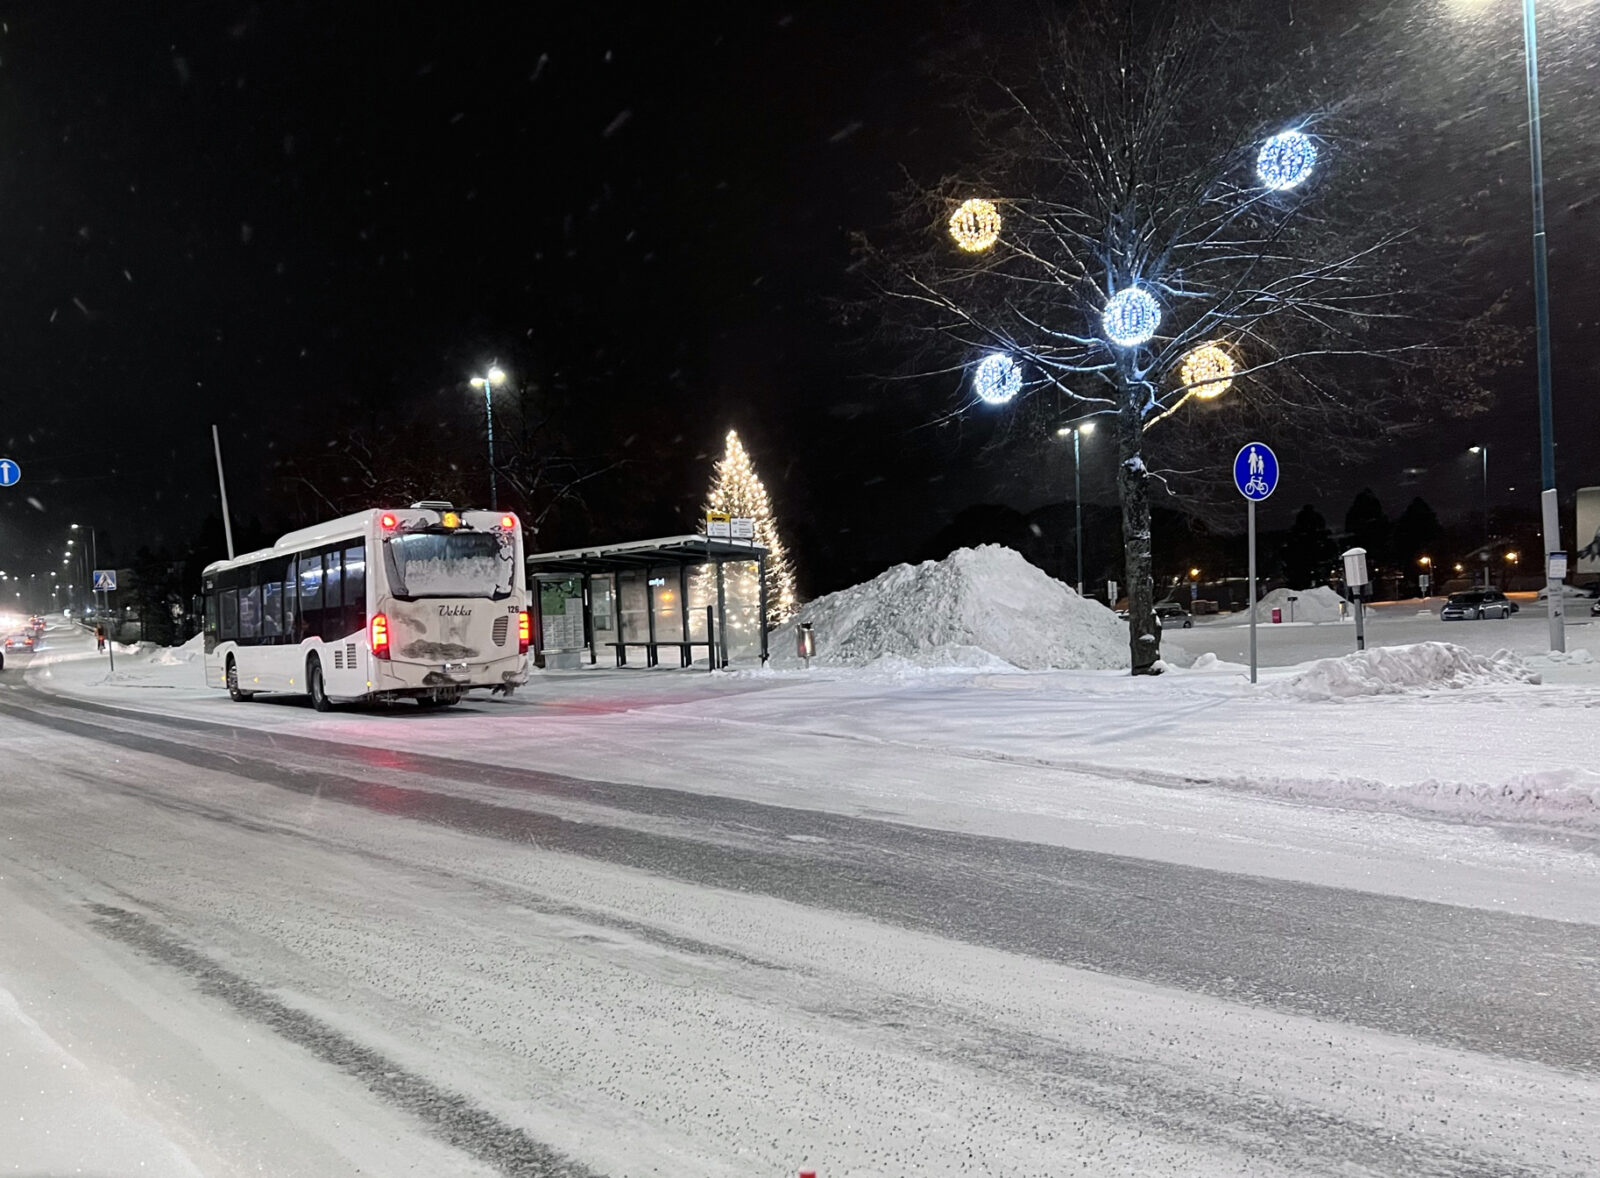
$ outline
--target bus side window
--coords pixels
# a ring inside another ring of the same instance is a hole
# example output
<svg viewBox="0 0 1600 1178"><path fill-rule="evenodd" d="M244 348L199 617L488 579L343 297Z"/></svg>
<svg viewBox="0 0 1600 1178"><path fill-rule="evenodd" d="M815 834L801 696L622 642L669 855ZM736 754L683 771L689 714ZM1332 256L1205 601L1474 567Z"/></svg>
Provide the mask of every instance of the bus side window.
<svg viewBox="0 0 1600 1178"><path fill-rule="evenodd" d="M240 645L260 645L262 634L261 587L258 581L261 566L251 566L241 571L245 579L238 592L239 639Z"/></svg>
<svg viewBox="0 0 1600 1178"><path fill-rule="evenodd" d="M298 564L297 557L292 556L288 558L284 574L283 608L284 612L283 630L285 643L297 643L300 638L298 602Z"/></svg>
<svg viewBox="0 0 1600 1178"><path fill-rule="evenodd" d="M320 634L324 641L335 641L343 638L348 631L343 626L341 559L339 549L323 552L324 577L323 592L323 607Z"/></svg>
<svg viewBox="0 0 1600 1178"><path fill-rule="evenodd" d="M230 588L220 592L220 630L219 635L221 642L238 641L238 589Z"/></svg>
<svg viewBox="0 0 1600 1178"><path fill-rule="evenodd" d="M261 634L263 643L268 644L282 643L284 633L283 612L285 560L279 556L261 564Z"/></svg>
<svg viewBox="0 0 1600 1178"><path fill-rule="evenodd" d="M299 638L320 636L320 628L322 604L322 567L320 557L316 554L301 554L299 561L299 613L300 619Z"/></svg>
<svg viewBox="0 0 1600 1178"><path fill-rule="evenodd" d="M367 625L366 591L365 546L363 542L345 549L343 555L344 583L344 632L351 634L363 631Z"/></svg>

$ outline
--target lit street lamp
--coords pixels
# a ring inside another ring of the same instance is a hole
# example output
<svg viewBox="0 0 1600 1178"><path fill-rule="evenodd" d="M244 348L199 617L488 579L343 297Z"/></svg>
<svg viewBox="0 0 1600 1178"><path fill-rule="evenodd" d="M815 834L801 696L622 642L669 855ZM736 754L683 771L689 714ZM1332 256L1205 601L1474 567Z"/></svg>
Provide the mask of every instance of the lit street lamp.
<svg viewBox="0 0 1600 1178"><path fill-rule="evenodd" d="M1075 524L1077 581L1076 586L1078 594L1082 597L1084 587L1081 486L1080 459L1080 439L1082 435L1092 434L1095 427L1094 421L1087 421L1074 426L1064 426L1057 430L1058 436L1072 435L1073 442Z"/></svg>
<svg viewBox="0 0 1600 1178"><path fill-rule="evenodd" d="M1481 454L1482 460L1482 489L1484 520L1483 524L1484 542L1482 559L1484 564L1486 588L1488 584L1488 566L1491 544L1489 514L1488 459L1488 448L1486 444L1470 446L1468 453Z"/></svg>
<svg viewBox="0 0 1600 1178"><path fill-rule="evenodd" d="M473 376L470 380L471 387L483 390L485 402L488 449L490 494L490 511L498 510L493 440L492 389L502 386L507 380L507 374L497 365L492 365L484 376Z"/></svg>

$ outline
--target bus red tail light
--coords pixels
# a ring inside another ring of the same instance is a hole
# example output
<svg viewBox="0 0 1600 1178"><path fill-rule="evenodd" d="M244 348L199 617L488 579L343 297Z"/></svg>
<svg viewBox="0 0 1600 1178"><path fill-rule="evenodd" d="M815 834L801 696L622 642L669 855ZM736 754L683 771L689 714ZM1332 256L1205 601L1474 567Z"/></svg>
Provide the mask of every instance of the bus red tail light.
<svg viewBox="0 0 1600 1178"><path fill-rule="evenodd" d="M513 530L516 526L516 520L514 516L508 514L501 516L500 527L505 530Z"/></svg>
<svg viewBox="0 0 1600 1178"><path fill-rule="evenodd" d="M398 521L395 515L386 513L380 517L380 526L385 530L392 530L397 527Z"/></svg>
<svg viewBox="0 0 1600 1178"><path fill-rule="evenodd" d="M519 613L518 620L518 632L519 654L526 654L531 644L531 617L528 611L524 610Z"/></svg>
<svg viewBox="0 0 1600 1178"><path fill-rule="evenodd" d="M389 623L386 615L382 613L376 613L371 620L369 629L370 649L375 658L386 660L390 658L390 642Z"/></svg>

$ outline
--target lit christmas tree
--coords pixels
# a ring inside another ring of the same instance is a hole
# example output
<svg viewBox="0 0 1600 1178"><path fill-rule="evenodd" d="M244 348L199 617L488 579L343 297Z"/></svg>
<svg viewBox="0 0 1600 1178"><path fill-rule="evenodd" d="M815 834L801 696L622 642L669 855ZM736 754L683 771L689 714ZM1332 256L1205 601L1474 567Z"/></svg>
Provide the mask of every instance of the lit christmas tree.
<svg viewBox="0 0 1600 1178"><path fill-rule="evenodd" d="M726 512L730 517L754 519L754 541L765 547L768 584L767 620L769 625L779 625L795 612L797 605L793 571L780 538L767 492L736 432L727 433L725 456L716 463L705 511Z"/></svg>

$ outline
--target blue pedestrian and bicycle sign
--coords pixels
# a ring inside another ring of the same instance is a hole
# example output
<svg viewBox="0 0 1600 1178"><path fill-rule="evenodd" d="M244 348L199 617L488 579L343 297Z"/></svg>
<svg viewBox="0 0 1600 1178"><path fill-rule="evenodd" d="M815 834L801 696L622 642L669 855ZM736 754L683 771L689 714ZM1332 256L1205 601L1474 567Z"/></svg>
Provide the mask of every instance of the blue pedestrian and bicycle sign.
<svg viewBox="0 0 1600 1178"><path fill-rule="evenodd" d="M103 570L95 569L92 575L92 586L94 591L115 591L117 587L116 570Z"/></svg>
<svg viewBox="0 0 1600 1178"><path fill-rule="evenodd" d="M8 458L0 458L0 487L10 487L20 482L21 474L21 469L19 465Z"/></svg>
<svg viewBox="0 0 1600 1178"><path fill-rule="evenodd" d="M1242 495L1252 501L1262 501L1271 495L1275 489L1279 478L1279 466L1275 455L1269 447L1262 443L1252 442L1242 447L1235 459L1233 470L1236 486Z"/></svg>

